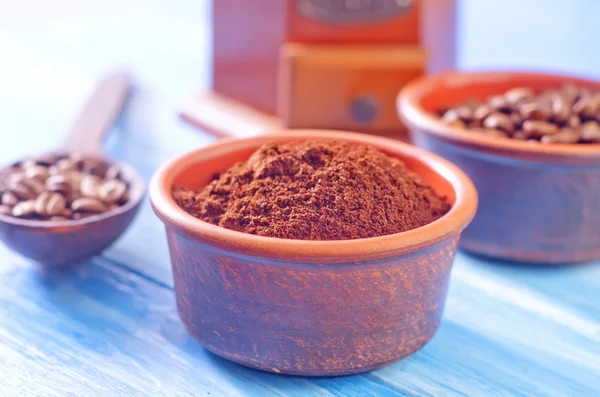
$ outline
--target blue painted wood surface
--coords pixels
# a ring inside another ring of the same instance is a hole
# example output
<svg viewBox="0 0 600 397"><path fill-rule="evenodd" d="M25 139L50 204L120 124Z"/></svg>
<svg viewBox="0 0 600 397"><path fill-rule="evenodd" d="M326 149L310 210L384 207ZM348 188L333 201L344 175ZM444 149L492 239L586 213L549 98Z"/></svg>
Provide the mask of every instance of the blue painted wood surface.
<svg viewBox="0 0 600 397"><path fill-rule="evenodd" d="M313 379L266 374L235 365L208 353L184 331L175 310L167 247L162 226L145 203L138 219L122 239L103 254L72 270L49 273L0 246L0 396L307 396L595 396L600 394L600 262L568 267L531 267L491 261L461 253L456 258L443 324L432 341L415 356L367 374L339 378ZM88 14L84 20L44 25L26 30L19 24L0 26L0 161L6 161L59 144L72 119L100 73L123 59L136 67L140 84L122 121L106 142L107 152L136 166L149 178L157 166L176 155L213 140L177 120L176 101L207 81L209 42L206 1L174 0L168 7L156 0L140 8L137 0L123 0L110 12ZM559 56L543 58L539 48L530 59L557 68L571 67L572 71L600 76L600 71L582 60L599 55L569 52L574 61L568 64ZM482 17L483 6L472 0L463 18ZM466 68L487 63L468 52L461 61ZM498 65L497 53L510 52L503 48L483 54ZM466 48L485 48L470 37L464 39ZM600 11L600 3L588 1L590 16ZM551 6L543 11L546 19L562 12ZM477 23L470 19L465 22L465 34L472 31ZM478 22L481 29L491 25Z"/></svg>

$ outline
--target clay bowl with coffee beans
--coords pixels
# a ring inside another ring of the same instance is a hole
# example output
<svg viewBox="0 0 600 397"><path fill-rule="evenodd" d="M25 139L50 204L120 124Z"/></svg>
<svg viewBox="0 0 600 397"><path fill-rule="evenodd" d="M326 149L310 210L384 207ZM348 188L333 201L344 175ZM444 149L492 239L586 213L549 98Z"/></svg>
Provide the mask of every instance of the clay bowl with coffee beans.
<svg viewBox="0 0 600 397"><path fill-rule="evenodd" d="M543 264L565 264L600 259L600 82L574 77L536 73L502 72L460 73L454 72L421 78L407 85L398 96L399 114L409 129L414 144L448 159L467 173L476 185L480 198L480 204L474 220L462 235L461 247L468 251L500 259Z"/></svg>
<svg viewBox="0 0 600 397"><path fill-rule="evenodd" d="M131 222L137 212L144 193L144 181L133 168L125 164L112 161L98 154L52 153L44 155L32 157L16 163L0 171L0 239L11 248L25 256L47 266L59 266L73 264L97 254L116 240Z"/></svg>
<svg viewBox="0 0 600 397"><path fill-rule="evenodd" d="M418 350L432 338L440 323L452 264L461 232L475 215L478 194L468 177L454 165L434 155L398 141L363 134L313 130L278 131L248 139L226 139L183 155L162 166L153 177L149 189L151 202L155 212L165 225L170 252L178 311L186 329L210 351L240 364L276 373L316 376L341 375L364 372L409 355ZM369 144L390 156L398 158L452 204L449 212L433 222L406 232L371 238L331 241L296 240L259 236L226 229L193 217L178 206L172 196L174 186L197 190L209 183L215 175L248 158L258 148L267 143L283 143L299 140L339 140L353 144Z"/></svg>

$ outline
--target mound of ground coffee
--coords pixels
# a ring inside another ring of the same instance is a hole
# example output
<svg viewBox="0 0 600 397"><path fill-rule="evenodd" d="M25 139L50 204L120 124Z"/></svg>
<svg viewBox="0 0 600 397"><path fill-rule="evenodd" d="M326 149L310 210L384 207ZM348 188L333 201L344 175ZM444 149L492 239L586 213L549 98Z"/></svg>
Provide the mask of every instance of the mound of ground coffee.
<svg viewBox="0 0 600 397"><path fill-rule="evenodd" d="M406 231L431 223L449 211L450 204L400 161L389 157L371 146L353 145L335 141L300 141L286 144L267 144L260 148L245 162L239 163L219 175L200 192L178 187L173 190L173 196L178 205L192 215L207 222L230 229L262 236L309 240L342 240L375 237Z"/></svg>

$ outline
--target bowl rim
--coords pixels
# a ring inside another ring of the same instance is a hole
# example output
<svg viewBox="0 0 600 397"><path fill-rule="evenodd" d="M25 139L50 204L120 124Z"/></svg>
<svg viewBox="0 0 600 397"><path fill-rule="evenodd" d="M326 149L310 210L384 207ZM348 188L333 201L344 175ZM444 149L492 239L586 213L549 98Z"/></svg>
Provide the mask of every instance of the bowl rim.
<svg viewBox="0 0 600 397"><path fill-rule="evenodd" d="M402 120L411 130L415 128L426 134L432 135L443 140L489 153L537 161L545 161L565 163L595 163L600 161L600 144L548 144L510 139L502 139L473 133L461 128L447 126L441 122L440 118L425 109L420 103L423 96L432 92L441 90L445 87L453 87L465 85L485 84L486 81L502 81L534 79L539 80L571 82L576 84L595 87L600 91L600 81L580 77L549 73L542 73L522 71L492 71L470 72L451 71L433 75L420 77L407 84L399 93L397 99L397 109Z"/></svg>
<svg viewBox="0 0 600 397"><path fill-rule="evenodd" d="M477 205L477 193L472 182L460 169L449 162L437 156L400 141L358 133L329 130L280 130L248 138L226 138L204 147L193 150L171 160L158 169L152 178L149 187L150 201L155 212L165 225L167 229L174 228L180 233L196 241L218 246L230 251L234 249L238 253L254 256L277 258L295 262L318 261L322 263L343 262L355 262L359 260L375 259L411 253L427 247L432 246L460 233L474 217ZM412 230L390 235L363 239L318 241L285 239L260 236L231 230L208 223L194 217L186 212L176 204L171 195L171 189L175 176L202 157L216 158L223 154L249 147L258 147L265 143L275 141L291 141L304 139L342 140L348 142L369 144L404 157L410 157L425 164L450 183L455 192L456 200L450 211L434 222Z"/></svg>

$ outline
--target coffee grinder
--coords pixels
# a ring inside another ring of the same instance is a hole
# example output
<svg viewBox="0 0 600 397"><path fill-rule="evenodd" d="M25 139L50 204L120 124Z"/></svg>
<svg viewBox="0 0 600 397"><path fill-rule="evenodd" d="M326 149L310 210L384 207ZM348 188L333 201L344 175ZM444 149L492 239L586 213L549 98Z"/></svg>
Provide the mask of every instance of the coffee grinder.
<svg viewBox="0 0 600 397"><path fill-rule="evenodd" d="M395 103L397 94L405 83L427 72L452 69L455 63L455 40L456 0L213 0L213 78L211 91L196 96L185 104L181 113L183 118L205 130L219 136L248 136L282 128L310 128L351 130L404 138L405 130L397 116Z"/></svg>

